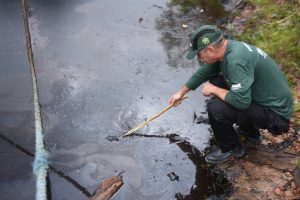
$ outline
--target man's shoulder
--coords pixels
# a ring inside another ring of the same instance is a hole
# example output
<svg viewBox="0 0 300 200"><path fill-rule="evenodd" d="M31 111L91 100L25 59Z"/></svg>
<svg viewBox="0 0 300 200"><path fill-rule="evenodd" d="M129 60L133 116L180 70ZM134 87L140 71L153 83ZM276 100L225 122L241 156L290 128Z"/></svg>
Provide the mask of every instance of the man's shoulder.
<svg viewBox="0 0 300 200"><path fill-rule="evenodd" d="M228 49L226 55L226 57L229 62L233 62L245 60L252 59L254 55L255 58L256 56L256 52L255 47L251 45L241 41L235 40L228 40Z"/></svg>
<svg viewBox="0 0 300 200"><path fill-rule="evenodd" d="M247 52L253 52L255 48L254 46L245 42L236 40L228 40L229 48L233 51L231 52L238 53L243 53L244 51Z"/></svg>

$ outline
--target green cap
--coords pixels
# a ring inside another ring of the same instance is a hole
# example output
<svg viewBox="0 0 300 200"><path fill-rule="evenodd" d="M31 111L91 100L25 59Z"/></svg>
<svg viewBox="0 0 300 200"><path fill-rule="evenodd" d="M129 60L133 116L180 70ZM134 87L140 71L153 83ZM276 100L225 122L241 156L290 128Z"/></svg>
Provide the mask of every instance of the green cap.
<svg viewBox="0 0 300 200"><path fill-rule="evenodd" d="M190 60L194 58L199 50L201 50L205 48L209 45L216 41L222 36L222 32L217 26L209 25L203 25L198 28L191 34L190 45L186 58Z"/></svg>

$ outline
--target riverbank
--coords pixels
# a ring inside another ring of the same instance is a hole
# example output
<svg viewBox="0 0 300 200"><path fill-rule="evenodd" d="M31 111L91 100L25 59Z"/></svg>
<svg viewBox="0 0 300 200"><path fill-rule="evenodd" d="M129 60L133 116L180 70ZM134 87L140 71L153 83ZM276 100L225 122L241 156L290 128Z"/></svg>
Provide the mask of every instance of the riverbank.
<svg viewBox="0 0 300 200"><path fill-rule="evenodd" d="M279 63L287 78L291 87L294 100L293 115L292 123L298 127L300 124L300 22L300 0L294 0L290 1L282 0L273 1L269 0L246 0L241 10L239 10L232 14L232 23L227 23L226 28L238 39L250 43L264 50Z"/></svg>
<svg viewBox="0 0 300 200"><path fill-rule="evenodd" d="M265 130L261 130L263 138L261 143L256 145L244 143L248 151L243 159L242 159L217 166L226 173L228 178L234 185L234 192L230 199L281 199L292 200L300 198L299 168L300 148L300 63L300 0L289 1L279 0L274 1L268 0L248 0L243 3L240 9L232 14L230 22L225 25L227 30L237 39L250 43L266 51L277 61L284 72L289 82L294 100L293 111L293 115L290 131L280 136L274 137Z"/></svg>

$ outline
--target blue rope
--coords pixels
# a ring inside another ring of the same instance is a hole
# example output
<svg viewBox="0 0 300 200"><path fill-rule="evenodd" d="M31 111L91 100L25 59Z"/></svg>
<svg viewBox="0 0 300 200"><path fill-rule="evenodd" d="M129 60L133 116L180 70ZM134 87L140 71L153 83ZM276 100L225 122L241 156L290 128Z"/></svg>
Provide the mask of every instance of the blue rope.
<svg viewBox="0 0 300 200"><path fill-rule="evenodd" d="M36 177L36 200L47 200L47 184L46 180L48 167L48 154L44 147L44 141L42 129L42 123L40 109L38 91L37 82L33 57L29 27L28 22L27 4L27 0L21 0L22 6L23 15L24 23L26 38L26 45L28 52L28 56L30 67L31 76L34 108L35 128L35 159L33 163L33 171Z"/></svg>

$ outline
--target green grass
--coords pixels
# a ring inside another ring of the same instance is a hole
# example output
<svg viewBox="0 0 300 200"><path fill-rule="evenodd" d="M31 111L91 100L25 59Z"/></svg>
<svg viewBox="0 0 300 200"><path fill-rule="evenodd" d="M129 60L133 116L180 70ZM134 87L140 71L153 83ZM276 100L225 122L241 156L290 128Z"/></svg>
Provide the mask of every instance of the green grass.
<svg viewBox="0 0 300 200"><path fill-rule="evenodd" d="M300 104L298 102L294 102L293 107L293 112L299 112L300 110Z"/></svg>
<svg viewBox="0 0 300 200"><path fill-rule="evenodd" d="M283 70L285 72L290 84L296 83L295 77L299 79L300 75L300 7L300 3L296 1L281 1L281 3L277 3L273 0L248 0L247 3L256 7L257 9L254 15L246 22L244 30L241 35L237 36L240 39L256 46L264 50L279 63Z"/></svg>
<svg viewBox="0 0 300 200"><path fill-rule="evenodd" d="M294 160L293 163L294 166L299 168L300 170L300 160Z"/></svg>

